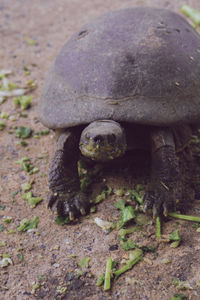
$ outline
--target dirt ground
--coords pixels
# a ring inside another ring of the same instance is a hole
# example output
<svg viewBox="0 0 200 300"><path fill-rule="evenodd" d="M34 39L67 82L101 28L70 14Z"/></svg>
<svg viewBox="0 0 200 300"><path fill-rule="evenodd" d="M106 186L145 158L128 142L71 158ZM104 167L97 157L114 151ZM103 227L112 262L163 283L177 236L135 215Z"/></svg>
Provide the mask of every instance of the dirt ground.
<svg viewBox="0 0 200 300"><path fill-rule="evenodd" d="M118 240L118 233L116 229L107 234L94 224L94 218L99 217L105 220L112 221L120 217L119 212L114 208L113 203L121 198L115 194L108 196L106 200L99 204L96 212L72 225L58 226L54 221L55 217L47 207L46 197L48 190L47 184L49 165L54 153L55 145L54 132L34 137L38 131L45 130L44 126L38 120L37 107L45 75L56 55L64 43L79 27L101 14L112 10L140 5L149 5L169 8L179 13L181 7L185 2L195 8L200 9L199 0L184 1L134 0L130 1L108 0L70 0L0 0L0 70L12 70L12 74L8 76L9 82L14 82L20 87L27 86L27 81L32 79L37 83L37 88L30 92L33 97L31 108L20 114L20 109L14 106L12 97L8 97L6 101L0 105L0 112L6 112L12 118L0 120L5 122L6 126L0 133L0 262L6 253L13 263L0 269L0 300L51 299L87 299L96 300L111 299L116 300L134 299L150 300L155 299L170 300L174 294L184 294L191 300L200 299L200 233L196 231L196 224L185 221L180 221L169 219L163 224L163 234L169 234L175 229L179 230L182 240L181 245L177 248L171 248L168 243L158 243L155 236L155 226L151 224L145 225L142 230L129 236L139 245L155 247L155 252L145 253L143 260L112 284L112 289L108 292L104 292L102 287L96 287L96 280L99 275L104 272L108 256L119 261L127 257L127 253L122 249ZM114 191L124 187L132 188L138 183L147 183L149 178L149 156L139 153L137 158L130 164L128 157L122 166L116 166L109 170L105 171L104 177L108 186L112 187ZM192 198L191 204L187 209L187 214L200 216L200 194L199 190L200 170L200 161L197 155L197 145L192 148L192 161L187 151L179 157L181 161L186 160L188 187L188 199ZM34 179L32 190L34 195L43 199L35 208L30 208L29 204L22 198L23 192L21 185ZM19 144L20 139L16 137L15 131L18 126L29 126L34 130L32 137L26 140L28 144L26 147ZM31 219L35 216L39 217L38 229L23 232L16 229L24 218ZM27 156L32 165L40 170L31 175L15 162ZM89 266L82 275L77 276L78 263L84 257L90 257ZM189 289L179 290L173 283L174 278L189 282ZM27 118L22 117L27 112ZM168 265L162 262L168 260Z"/></svg>

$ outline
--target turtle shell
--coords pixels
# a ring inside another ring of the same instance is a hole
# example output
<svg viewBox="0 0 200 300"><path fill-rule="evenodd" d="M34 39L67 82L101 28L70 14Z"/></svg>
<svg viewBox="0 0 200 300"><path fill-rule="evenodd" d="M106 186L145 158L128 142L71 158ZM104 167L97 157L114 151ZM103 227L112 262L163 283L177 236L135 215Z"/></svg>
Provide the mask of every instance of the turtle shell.
<svg viewBox="0 0 200 300"><path fill-rule="evenodd" d="M112 119L117 121L160 126L170 126L177 123L194 123L199 121L200 117L200 36L181 16L168 10L148 7L137 7L111 12L104 15L91 22L71 37L61 50L47 76L39 105L40 120L49 128L65 128L87 123L99 119Z"/></svg>

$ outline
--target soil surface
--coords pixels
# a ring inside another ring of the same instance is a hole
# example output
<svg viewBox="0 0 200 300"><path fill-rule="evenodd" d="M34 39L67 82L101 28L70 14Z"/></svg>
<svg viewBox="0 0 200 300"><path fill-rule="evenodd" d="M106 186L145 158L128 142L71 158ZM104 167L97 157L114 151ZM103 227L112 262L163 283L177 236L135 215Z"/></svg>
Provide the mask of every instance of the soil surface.
<svg viewBox="0 0 200 300"><path fill-rule="evenodd" d="M135 299L150 300L155 299L170 300L174 294L183 294L192 300L200 299L200 233L196 231L198 224L169 218L163 222L162 231L166 235L178 228L182 240L179 248L171 248L169 243L159 243L155 235L155 225L150 222L129 236L133 241L141 246L150 246L155 248L155 252L144 252L144 259L113 283L110 291L104 292L103 287L96 287L97 277L104 272L108 257L118 261L128 258L128 252L123 250L118 239L119 235L117 228L108 234L94 224L94 217L109 221L120 219L120 212L115 209L113 203L122 198L113 193L97 206L97 211L72 225L58 226L54 221L56 216L47 208L48 178L49 166L54 153L56 142L52 131L47 135L37 134L46 129L38 120L37 107L45 75L56 55L67 39L84 24L96 17L111 10L141 5L146 5L169 8L180 13L180 8L184 2L200 10L199 0L184 1L134 0L106 0L42 0L0 0L0 70L12 70L12 74L7 77L8 81L16 84L20 87L32 86L32 90L27 93L33 96L31 107L23 111L13 103L13 97L8 97L5 102L0 104L1 119L6 125L0 134L0 262L7 255L11 260L11 264L0 269L0 300L51 299L89 299L93 300L114 299ZM149 169L150 159L147 153L137 152L131 155L127 155L121 164L113 165L103 172L104 182L115 191L125 187L133 189L138 183L147 184L149 180ZM200 162L198 148L198 139L196 144L192 144L179 155L186 189L184 198L189 205L184 205L185 211L188 215L200 216ZM22 184L33 181L31 190L35 197L42 197L43 201L33 208L22 197L25 192L22 188ZM31 220L36 216L40 219L37 228L27 231L19 231L17 227L24 218ZM16 129L21 126L27 126L33 129L32 137L26 139L27 145L23 146L20 138L16 137ZM181 290L172 283L175 278L188 282L188 289ZM90 257L89 266L82 270L78 263L84 257ZM25 157L30 159L26 165L15 163ZM30 163L34 168L34 174L30 174ZM34 80L37 85L36 89L30 80ZM2 119L6 114L10 115L9 119Z"/></svg>

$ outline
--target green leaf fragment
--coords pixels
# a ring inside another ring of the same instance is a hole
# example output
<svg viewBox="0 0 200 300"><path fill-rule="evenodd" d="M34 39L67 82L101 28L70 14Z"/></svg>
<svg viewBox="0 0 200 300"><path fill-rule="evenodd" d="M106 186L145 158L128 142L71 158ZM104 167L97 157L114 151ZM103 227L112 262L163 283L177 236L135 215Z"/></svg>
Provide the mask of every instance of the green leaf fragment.
<svg viewBox="0 0 200 300"><path fill-rule="evenodd" d="M21 106L19 107L23 110L27 110L26 109L30 108L32 99L32 96L28 95L30 96L20 96L16 98L14 98L13 102L16 107L19 106Z"/></svg>
<svg viewBox="0 0 200 300"><path fill-rule="evenodd" d="M96 286L98 286L98 287L102 285L103 285L105 278L105 274L103 274L99 275L99 277L97 279Z"/></svg>
<svg viewBox="0 0 200 300"><path fill-rule="evenodd" d="M78 266L82 269L87 269L89 266L90 257L85 257L78 262Z"/></svg>
<svg viewBox="0 0 200 300"><path fill-rule="evenodd" d="M21 185L22 190L26 192L27 191L29 191L32 187L33 182L28 183L30 182L26 182L22 184Z"/></svg>
<svg viewBox="0 0 200 300"><path fill-rule="evenodd" d="M133 240L129 239L126 241L120 241L121 247L122 245L123 250L128 251L137 247L138 247L137 244L135 244Z"/></svg>
<svg viewBox="0 0 200 300"><path fill-rule="evenodd" d="M27 45L32 46L36 45L36 41L30 38L31 37L26 37L25 42L26 40Z"/></svg>
<svg viewBox="0 0 200 300"><path fill-rule="evenodd" d="M32 129L29 127L27 127L21 126L17 128L16 133L16 137L20 138L25 139L30 137L32 133Z"/></svg>
<svg viewBox="0 0 200 300"><path fill-rule="evenodd" d="M126 206L122 211L121 219L121 223L124 225L128 222L136 217L134 210L135 209L131 206Z"/></svg>
<svg viewBox="0 0 200 300"><path fill-rule="evenodd" d="M101 219L97 217L94 219L95 224L102 228L105 232L109 232L113 229L115 228L115 224L112 222L106 221Z"/></svg>
<svg viewBox="0 0 200 300"><path fill-rule="evenodd" d="M4 229L4 226L0 224L0 231L1 233Z"/></svg>
<svg viewBox="0 0 200 300"><path fill-rule="evenodd" d="M3 119L8 119L9 118L9 114L6 112L1 112L0 117Z"/></svg>
<svg viewBox="0 0 200 300"><path fill-rule="evenodd" d="M17 227L18 231L28 231L29 229L33 229L37 228L38 222L39 222L39 218L36 216L31 220L26 219L26 218L21 221L19 226Z"/></svg>
<svg viewBox="0 0 200 300"><path fill-rule="evenodd" d="M177 278L174 278L172 282L176 287L177 289L182 290L191 290L193 289L189 282L187 281L182 281Z"/></svg>
<svg viewBox="0 0 200 300"><path fill-rule="evenodd" d="M19 253L18 255L17 253L17 257L22 263L24 261L24 257L23 253Z"/></svg>
<svg viewBox="0 0 200 300"><path fill-rule="evenodd" d="M42 198L40 197L34 197L32 193L32 191L30 191L22 195L22 198L28 202L31 208L35 208L37 204L41 202L42 200Z"/></svg>
<svg viewBox="0 0 200 300"><path fill-rule="evenodd" d="M5 122L0 121L0 131L2 131L6 126Z"/></svg>
<svg viewBox="0 0 200 300"><path fill-rule="evenodd" d="M124 199L122 199L114 203L114 207L117 209L122 210L125 208L126 200Z"/></svg>
<svg viewBox="0 0 200 300"><path fill-rule="evenodd" d="M186 296L182 294L174 294L171 299L172 300L183 300L187 299L187 296Z"/></svg>
<svg viewBox="0 0 200 300"><path fill-rule="evenodd" d="M179 231L178 230L174 230L169 236L170 241L180 241L181 239L179 233Z"/></svg>
<svg viewBox="0 0 200 300"><path fill-rule="evenodd" d="M64 218L64 217L59 216L57 217L56 218L54 221L57 225L64 225L69 223L70 221L69 217Z"/></svg>

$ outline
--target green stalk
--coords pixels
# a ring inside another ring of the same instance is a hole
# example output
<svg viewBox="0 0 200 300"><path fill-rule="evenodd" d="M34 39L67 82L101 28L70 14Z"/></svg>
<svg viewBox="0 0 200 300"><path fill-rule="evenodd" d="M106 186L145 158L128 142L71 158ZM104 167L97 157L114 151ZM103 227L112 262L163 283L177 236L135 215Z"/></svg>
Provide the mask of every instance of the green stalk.
<svg viewBox="0 0 200 300"><path fill-rule="evenodd" d="M156 238L159 239L161 238L161 226L160 217L156 217Z"/></svg>
<svg viewBox="0 0 200 300"><path fill-rule="evenodd" d="M104 286L104 290L107 291L110 289L111 274L112 270L112 258L110 257L107 261L105 275Z"/></svg>
<svg viewBox="0 0 200 300"><path fill-rule="evenodd" d="M133 266L142 259L142 251L139 249L132 251L133 252L135 257L134 258L134 259L128 261L123 267L118 270L114 272L115 278L116 279L122 274L131 269L132 269Z"/></svg>
<svg viewBox="0 0 200 300"><path fill-rule="evenodd" d="M169 216L180 219L189 221L198 222L200 223L200 217L187 215L180 214L173 212L171 212L167 214L169 215Z"/></svg>

